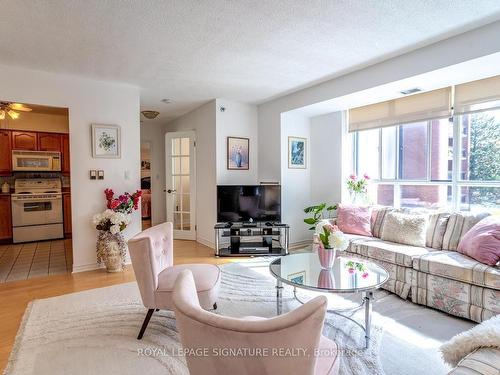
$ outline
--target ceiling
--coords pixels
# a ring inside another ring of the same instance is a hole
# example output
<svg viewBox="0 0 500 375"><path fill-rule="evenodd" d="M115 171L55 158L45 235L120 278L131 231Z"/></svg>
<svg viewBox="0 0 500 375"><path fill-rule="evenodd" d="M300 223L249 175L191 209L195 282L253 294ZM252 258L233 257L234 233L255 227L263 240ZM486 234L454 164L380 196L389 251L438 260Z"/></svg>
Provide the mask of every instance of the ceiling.
<svg viewBox="0 0 500 375"><path fill-rule="evenodd" d="M500 19L500 0L367 0L361 1L295 0L275 0L271 1L229 0L147 0L52 0L0 0L0 34L4 36L0 45L0 64L21 66L53 72L73 74L97 79L131 83L141 87L141 108L160 111L160 116L152 122L165 122L177 117L211 99L218 97L250 103L258 103L372 64ZM160 102L165 97L172 100L171 105Z"/></svg>

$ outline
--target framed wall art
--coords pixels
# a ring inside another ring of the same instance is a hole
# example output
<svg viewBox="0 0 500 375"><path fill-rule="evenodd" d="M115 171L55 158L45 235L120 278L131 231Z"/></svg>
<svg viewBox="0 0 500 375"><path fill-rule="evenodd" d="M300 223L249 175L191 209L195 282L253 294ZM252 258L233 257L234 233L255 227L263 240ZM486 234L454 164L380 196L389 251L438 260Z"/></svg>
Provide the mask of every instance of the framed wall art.
<svg viewBox="0 0 500 375"><path fill-rule="evenodd" d="M288 168L295 169L305 169L307 164L306 162L307 152L307 139L305 138L289 136L288 139Z"/></svg>
<svg viewBox="0 0 500 375"><path fill-rule="evenodd" d="M120 127L117 125L91 124L92 134L92 154L93 158L121 158L121 140Z"/></svg>
<svg viewBox="0 0 500 375"><path fill-rule="evenodd" d="M233 137L227 137L227 170L249 170L249 138Z"/></svg>

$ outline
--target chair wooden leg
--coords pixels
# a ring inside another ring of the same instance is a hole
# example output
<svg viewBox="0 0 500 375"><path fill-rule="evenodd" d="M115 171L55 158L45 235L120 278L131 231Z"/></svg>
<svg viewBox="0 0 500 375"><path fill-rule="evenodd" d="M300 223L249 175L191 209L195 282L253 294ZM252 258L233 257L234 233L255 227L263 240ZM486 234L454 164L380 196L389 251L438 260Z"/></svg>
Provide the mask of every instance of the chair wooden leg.
<svg viewBox="0 0 500 375"><path fill-rule="evenodd" d="M147 313L140 331L138 336L137 338L138 340L142 339L144 333L152 315L154 314L155 309L149 309Z"/></svg>
<svg viewBox="0 0 500 375"><path fill-rule="evenodd" d="M217 309L217 305L218 304L214 303L213 308L215 311Z"/></svg>

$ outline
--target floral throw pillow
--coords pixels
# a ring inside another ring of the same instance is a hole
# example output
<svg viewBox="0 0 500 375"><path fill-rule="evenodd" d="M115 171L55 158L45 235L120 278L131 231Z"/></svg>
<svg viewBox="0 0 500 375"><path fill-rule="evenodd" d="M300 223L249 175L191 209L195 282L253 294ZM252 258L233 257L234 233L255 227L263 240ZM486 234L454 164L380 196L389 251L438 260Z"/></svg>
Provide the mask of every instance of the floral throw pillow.
<svg viewBox="0 0 500 375"><path fill-rule="evenodd" d="M337 215L337 223L338 227L341 231L345 233L362 235L372 237L371 226L370 224L371 220L371 207L365 207L361 206L340 204L338 208Z"/></svg>

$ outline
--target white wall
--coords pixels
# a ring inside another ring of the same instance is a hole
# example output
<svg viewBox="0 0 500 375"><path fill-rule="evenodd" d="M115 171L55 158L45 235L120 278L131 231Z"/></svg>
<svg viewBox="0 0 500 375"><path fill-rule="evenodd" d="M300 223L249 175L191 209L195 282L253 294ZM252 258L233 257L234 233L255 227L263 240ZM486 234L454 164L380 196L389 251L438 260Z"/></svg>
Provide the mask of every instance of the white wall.
<svg viewBox="0 0 500 375"><path fill-rule="evenodd" d="M213 246L214 240L214 231L213 227L216 221L216 188L217 182L216 159L216 101L214 100L200 107L165 125L165 132L183 131L194 130L196 134L196 182L197 188L196 197L196 207L197 241L209 246Z"/></svg>
<svg viewBox="0 0 500 375"><path fill-rule="evenodd" d="M165 132L164 127L158 124L148 124L146 121L141 124L140 131L140 136L141 142L149 142L151 145L151 187L152 197L151 201L152 219L152 226L166 221L166 198L164 190L165 188Z"/></svg>
<svg viewBox="0 0 500 375"><path fill-rule="evenodd" d="M339 97L445 67L498 52L500 48L500 20L485 26L459 35L368 67L339 77L262 104L258 107L259 135L259 180L277 180L280 175L280 161L281 150L275 145L279 144L280 134L280 114L287 111Z"/></svg>
<svg viewBox="0 0 500 375"><path fill-rule="evenodd" d="M221 185L225 184L229 185L233 184L250 185L258 183L258 131L257 110L256 106L236 102L223 99L216 99L216 139L217 173L217 184ZM249 138L249 170L227 170L227 136ZM221 107L225 108L224 112L219 111Z"/></svg>
<svg viewBox="0 0 500 375"><path fill-rule="evenodd" d="M342 173L342 141L343 137L342 114L340 111L320 116L314 117L310 119L310 134L311 140L310 144L311 166L311 198L314 204L323 202L332 203L337 203L341 201L341 196L342 186L344 181Z"/></svg>
<svg viewBox="0 0 500 375"><path fill-rule="evenodd" d="M139 89L133 86L103 82L69 76L4 66L0 66L0 75L2 79L0 86L0 98L5 100L69 108L69 119L71 162L71 182L73 241L73 271L81 271L96 268L95 242L96 238L96 231L90 224L92 215L105 208L103 189L110 187L117 192L132 191L140 188ZM90 127L91 123L116 124L121 126L122 155L120 159L93 159L91 152L91 134ZM140 231L140 213L136 212L130 225L124 233L127 238ZM104 169L105 179L101 181L88 179L89 169ZM129 178L124 177L127 171Z"/></svg>
<svg viewBox="0 0 500 375"><path fill-rule="evenodd" d="M311 204L311 165L313 161L311 159L310 123L309 118L303 116L292 112L288 112L281 115L281 154L280 161L281 165L282 207L282 222L286 223L290 225L290 243L293 244L310 240L311 236L307 225L303 222L304 216L303 209ZM288 136L302 137L307 139L306 150L306 169L288 169Z"/></svg>

